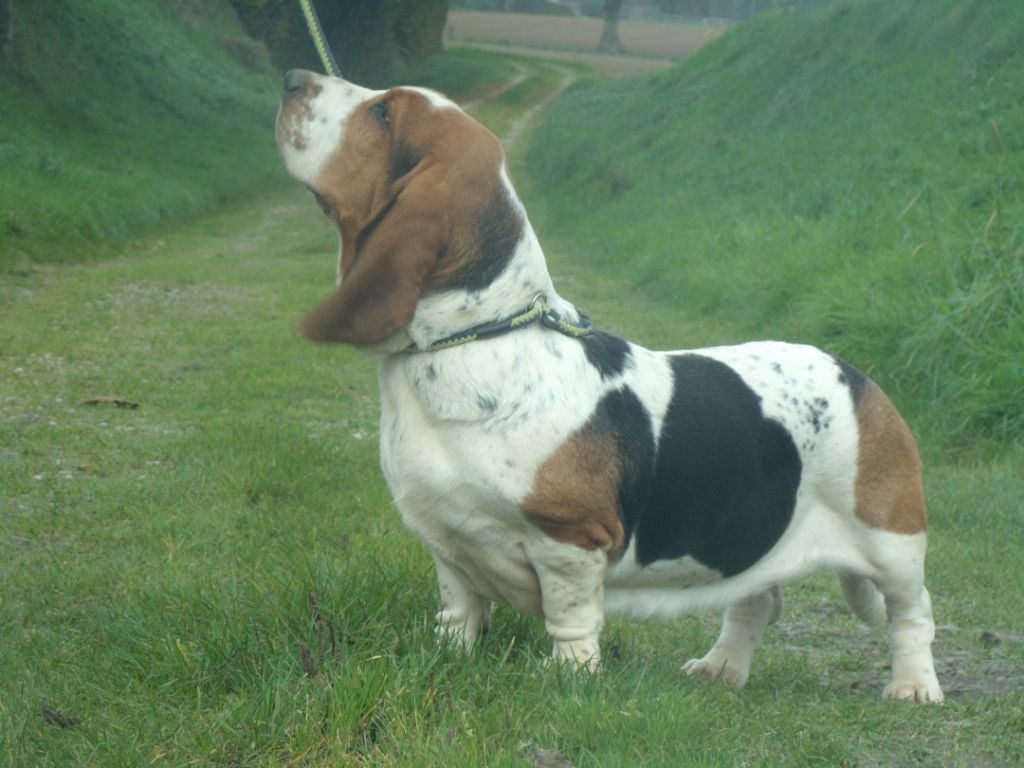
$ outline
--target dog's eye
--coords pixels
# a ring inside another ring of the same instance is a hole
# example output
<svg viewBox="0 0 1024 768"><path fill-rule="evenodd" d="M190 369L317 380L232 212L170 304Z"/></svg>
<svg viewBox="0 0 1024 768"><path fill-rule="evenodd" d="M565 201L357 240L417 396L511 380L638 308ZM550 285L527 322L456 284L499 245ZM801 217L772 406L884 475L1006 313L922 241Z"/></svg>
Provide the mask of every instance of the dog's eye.
<svg viewBox="0 0 1024 768"><path fill-rule="evenodd" d="M387 101L379 101L371 106L371 114L386 127L390 126L390 121L389 106Z"/></svg>

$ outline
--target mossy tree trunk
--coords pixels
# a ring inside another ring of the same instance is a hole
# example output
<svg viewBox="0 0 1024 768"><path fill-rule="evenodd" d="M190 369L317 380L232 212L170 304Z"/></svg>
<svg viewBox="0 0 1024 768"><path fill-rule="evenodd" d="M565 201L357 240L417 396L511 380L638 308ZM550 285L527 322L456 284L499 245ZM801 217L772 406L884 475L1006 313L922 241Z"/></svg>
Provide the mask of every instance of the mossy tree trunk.
<svg viewBox="0 0 1024 768"><path fill-rule="evenodd" d="M14 29L14 21L13 0L0 0L0 61L9 62L13 55Z"/></svg>
<svg viewBox="0 0 1024 768"><path fill-rule="evenodd" d="M620 53L626 51L620 40L618 29L618 18L623 0L604 0L603 13L603 23L601 36L597 45L597 50Z"/></svg>

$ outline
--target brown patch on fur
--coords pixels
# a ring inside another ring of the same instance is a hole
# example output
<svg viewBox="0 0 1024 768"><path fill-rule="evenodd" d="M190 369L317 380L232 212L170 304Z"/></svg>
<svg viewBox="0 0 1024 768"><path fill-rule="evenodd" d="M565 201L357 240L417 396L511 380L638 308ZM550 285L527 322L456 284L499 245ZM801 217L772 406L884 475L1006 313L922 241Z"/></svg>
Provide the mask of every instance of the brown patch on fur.
<svg viewBox="0 0 1024 768"><path fill-rule="evenodd" d="M858 468L855 489L855 514L862 522L871 527L902 534L913 534L927 530L926 510L922 484L921 463L913 436L893 405L877 385L868 381L856 409L859 428Z"/></svg>
<svg viewBox="0 0 1024 768"><path fill-rule="evenodd" d="M499 173L504 161L503 149L491 132L456 108L435 108L422 94L395 88L364 103L352 113L345 124L344 143L326 165L314 187L329 215L338 225L342 240L342 285L305 320L299 330L311 339L365 345L385 341L407 325L423 292L458 284L461 275L488 275L481 240L479 208L502 198ZM388 123L380 121L380 102L387 104Z"/></svg>
<svg viewBox="0 0 1024 768"><path fill-rule="evenodd" d="M276 121L276 137L279 145L290 144L296 149L301 151L307 147L301 128L302 124L311 120L312 114L308 101L322 92L322 85L307 85L304 98L288 100L282 105L280 118Z"/></svg>
<svg viewBox="0 0 1024 768"><path fill-rule="evenodd" d="M613 561L621 555L625 535L619 517L619 494L622 472L622 464L617 443L612 435L582 432L569 437L538 470L532 493L523 501L522 508L527 519L554 539L589 550L603 549Z"/></svg>

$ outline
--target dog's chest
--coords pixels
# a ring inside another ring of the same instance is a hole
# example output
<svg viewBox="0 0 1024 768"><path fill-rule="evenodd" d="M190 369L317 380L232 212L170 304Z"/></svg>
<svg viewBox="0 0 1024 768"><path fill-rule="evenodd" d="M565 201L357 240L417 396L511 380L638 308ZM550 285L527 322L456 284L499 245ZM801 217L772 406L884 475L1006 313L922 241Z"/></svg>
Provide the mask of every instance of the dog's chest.
<svg viewBox="0 0 1024 768"><path fill-rule="evenodd" d="M531 364L509 365L501 360L480 359L479 354L467 356L448 355L432 363L403 358L388 359L381 366L381 465L392 495L406 525L481 594L534 614L539 610L537 578L523 551L522 542L539 533L522 515L521 502L530 492L539 465L556 446L580 426L586 415L566 403L567 397L582 397L566 383L560 387L557 372L545 379L548 389L538 386L536 355ZM491 344L469 351L490 353ZM573 371L563 369L562 376L570 377Z"/></svg>
<svg viewBox="0 0 1024 768"><path fill-rule="evenodd" d="M496 340L485 345L471 345L445 354L390 358L381 365L381 459L386 478L399 504L404 497L440 494L449 499L464 496L483 511L501 516L500 506L517 504L529 491L536 469L547 453L581 425L598 394L595 387L577 386L586 376L585 366L545 366L543 345L527 359L517 351L519 346Z"/></svg>

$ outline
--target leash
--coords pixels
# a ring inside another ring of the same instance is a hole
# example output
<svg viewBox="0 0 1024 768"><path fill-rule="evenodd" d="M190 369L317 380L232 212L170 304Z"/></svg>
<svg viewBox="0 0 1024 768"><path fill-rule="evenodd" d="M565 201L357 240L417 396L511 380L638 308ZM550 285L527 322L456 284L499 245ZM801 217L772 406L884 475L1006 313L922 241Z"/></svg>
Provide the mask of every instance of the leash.
<svg viewBox="0 0 1024 768"><path fill-rule="evenodd" d="M579 339L589 336L592 330L591 322L585 318L577 324L564 319L548 305L544 294L538 294L525 309L507 318L471 327L432 343L421 351L414 344L404 350L408 353L439 351L471 342L499 336L528 326L539 321L544 326L570 337Z"/></svg>
<svg viewBox="0 0 1024 768"><path fill-rule="evenodd" d="M311 0L299 0L302 11L306 21L309 32L327 74L334 77L340 77L340 70L329 45L326 40L321 23Z"/></svg>

